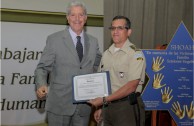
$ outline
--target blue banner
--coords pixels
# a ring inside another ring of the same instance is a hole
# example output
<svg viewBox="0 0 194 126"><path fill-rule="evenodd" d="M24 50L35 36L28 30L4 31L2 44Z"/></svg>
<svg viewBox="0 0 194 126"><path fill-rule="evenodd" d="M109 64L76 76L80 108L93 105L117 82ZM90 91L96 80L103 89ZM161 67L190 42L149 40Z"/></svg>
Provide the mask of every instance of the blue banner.
<svg viewBox="0 0 194 126"><path fill-rule="evenodd" d="M177 124L179 126L194 126L194 115L193 84L193 80L194 76L193 73L194 59L193 61L194 45L193 46L194 41L183 23L181 23L178 28L171 41L167 46L166 50L143 50L146 60L147 65L146 72L149 79L142 96L147 110L168 110L170 114Z"/></svg>

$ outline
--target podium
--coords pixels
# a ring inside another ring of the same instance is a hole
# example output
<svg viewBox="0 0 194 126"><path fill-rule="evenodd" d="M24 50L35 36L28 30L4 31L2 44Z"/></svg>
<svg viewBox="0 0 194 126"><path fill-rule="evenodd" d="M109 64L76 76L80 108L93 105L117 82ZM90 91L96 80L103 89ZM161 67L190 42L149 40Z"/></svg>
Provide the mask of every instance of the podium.
<svg viewBox="0 0 194 126"><path fill-rule="evenodd" d="M153 110L152 113L151 122L151 126L177 126L175 122L171 116L170 115L168 111Z"/></svg>

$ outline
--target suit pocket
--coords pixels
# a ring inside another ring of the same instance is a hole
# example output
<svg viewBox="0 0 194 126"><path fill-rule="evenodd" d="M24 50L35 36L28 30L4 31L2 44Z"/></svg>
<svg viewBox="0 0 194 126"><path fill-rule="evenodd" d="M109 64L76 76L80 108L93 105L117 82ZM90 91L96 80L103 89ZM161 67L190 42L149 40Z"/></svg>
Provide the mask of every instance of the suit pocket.
<svg viewBox="0 0 194 126"><path fill-rule="evenodd" d="M91 106L90 106L87 104L79 104L80 108L79 112L80 116L89 116L91 112Z"/></svg>

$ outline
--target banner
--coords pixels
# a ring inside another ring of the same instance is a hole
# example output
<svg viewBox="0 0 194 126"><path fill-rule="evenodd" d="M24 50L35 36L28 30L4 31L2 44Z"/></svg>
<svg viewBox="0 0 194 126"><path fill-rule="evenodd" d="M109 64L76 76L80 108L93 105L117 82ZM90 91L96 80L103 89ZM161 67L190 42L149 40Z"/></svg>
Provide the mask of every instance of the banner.
<svg viewBox="0 0 194 126"><path fill-rule="evenodd" d="M194 111L193 88L193 80L194 76L193 72L194 62L193 58L194 56L194 42L191 36L183 23L181 23L171 41L165 50L143 50L144 54L145 54L147 67L146 72L149 78L147 86L145 88L142 96L147 110L168 110L170 114L177 124L177 126L194 126Z"/></svg>

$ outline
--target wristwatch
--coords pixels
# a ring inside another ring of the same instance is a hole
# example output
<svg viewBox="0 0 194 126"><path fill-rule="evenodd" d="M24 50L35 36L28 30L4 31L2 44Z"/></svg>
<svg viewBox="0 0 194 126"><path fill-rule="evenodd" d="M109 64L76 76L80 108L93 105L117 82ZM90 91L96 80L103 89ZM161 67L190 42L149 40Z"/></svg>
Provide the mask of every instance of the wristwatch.
<svg viewBox="0 0 194 126"><path fill-rule="evenodd" d="M103 97L103 106L107 106L108 104L107 100L106 102L106 97Z"/></svg>

